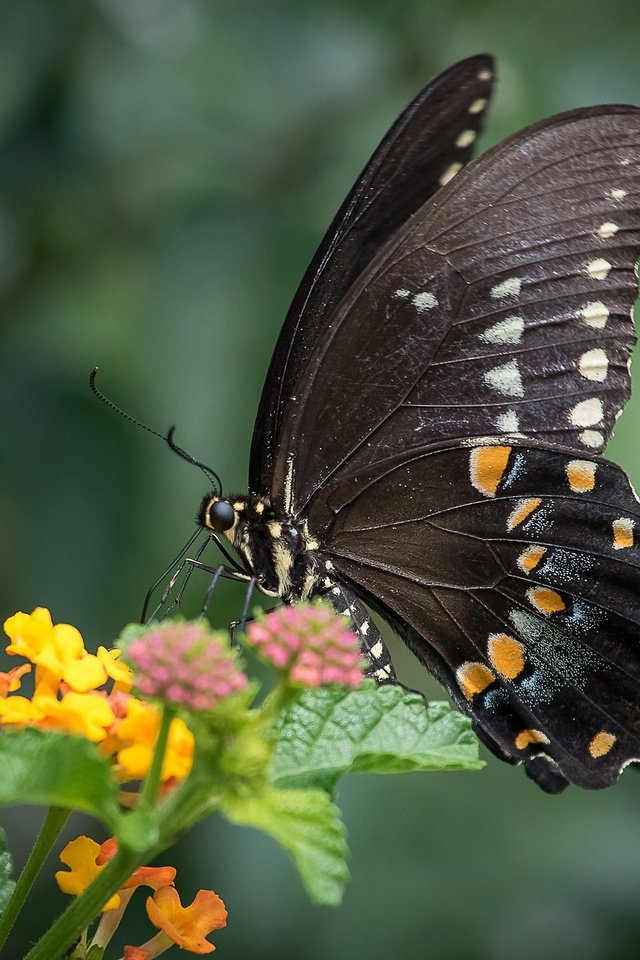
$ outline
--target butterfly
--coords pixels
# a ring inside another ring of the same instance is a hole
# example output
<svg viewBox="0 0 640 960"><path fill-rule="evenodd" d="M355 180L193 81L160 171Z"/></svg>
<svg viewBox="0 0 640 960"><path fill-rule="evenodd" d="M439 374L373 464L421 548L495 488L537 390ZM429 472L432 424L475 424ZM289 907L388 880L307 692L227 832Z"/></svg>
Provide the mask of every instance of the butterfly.
<svg viewBox="0 0 640 960"><path fill-rule="evenodd" d="M223 497L220 488L205 495L197 518L204 530L225 536L262 592L290 603L322 594L350 618L379 682L395 682L394 668L367 606L391 625L466 713L483 742L501 759L518 765L547 792L558 792L570 782L589 789L609 786L629 762L640 759L640 504L623 470L599 456L630 393L629 359L635 338L631 311L638 291L633 268L640 253L640 109L623 105L595 106L549 117L511 136L475 160L471 155L492 90L493 58L481 54L456 64L423 89L386 134L333 220L293 299L268 370L252 440L248 494Z"/></svg>

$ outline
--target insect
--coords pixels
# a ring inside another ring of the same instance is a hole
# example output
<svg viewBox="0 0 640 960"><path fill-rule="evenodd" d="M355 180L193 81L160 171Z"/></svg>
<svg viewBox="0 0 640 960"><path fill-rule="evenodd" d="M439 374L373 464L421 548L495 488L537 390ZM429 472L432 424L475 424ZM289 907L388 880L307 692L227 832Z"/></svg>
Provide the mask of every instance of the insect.
<svg viewBox="0 0 640 960"><path fill-rule="evenodd" d="M640 252L640 109L615 104L579 109L539 121L472 160L471 154L492 89L493 59L481 54L454 65L422 90L386 135L338 212L297 291L277 343L262 394L251 449L248 495L225 497L216 489L202 500L198 523L213 534L223 534L241 559L242 568L264 592L290 603L321 594L350 615L379 682L395 681L391 661L365 604L382 615L469 715L480 738L500 757L523 768L547 792L558 792L570 782L591 789L613 784L626 764L640 757L640 505L623 471L599 456L630 393L629 360L635 337L631 315L638 288L633 269Z"/></svg>

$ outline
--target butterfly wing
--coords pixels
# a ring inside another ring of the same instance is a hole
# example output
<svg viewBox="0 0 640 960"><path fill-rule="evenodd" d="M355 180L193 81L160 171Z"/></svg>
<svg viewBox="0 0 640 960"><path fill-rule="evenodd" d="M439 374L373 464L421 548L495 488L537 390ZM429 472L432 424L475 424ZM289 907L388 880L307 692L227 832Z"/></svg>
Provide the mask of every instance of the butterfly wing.
<svg viewBox="0 0 640 960"><path fill-rule="evenodd" d="M304 371L311 353L339 301L388 237L450 177L470 160L491 91L494 66L490 55L478 55L456 64L429 83L400 116L378 147L332 222L305 275L291 305L273 355L260 403L251 451L250 489L255 492L269 492L281 427L297 379Z"/></svg>
<svg viewBox="0 0 640 960"><path fill-rule="evenodd" d="M600 452L629 394L628 360L635 338L630 312L638 291L634 268L640 248L640 109L626 106L604 106L575 111L547 119L516 134L471 163L408 220L383 247L327 319L323 334L302 366L296 383L282 409L271 487L272 499L288 511L301 510L326 481L409 448L452 437L516 433L565 444L585 453Z"/></svg>
<svg viewBox="0 0 640 960"><path fill-rule="evenodd" d="M623 471L604 459L577 457L573 451L517 439L490 443L474 440L432 447L392 459L328 486L313 506L309 520L338 575L398 628L421 661L446 685L459 705L472 715L484 740L504 759L525 764L526 770L548 790L557 790L569 781L584 787L604 787L613 783L626 763L640 757L640 607L640 505Z"/></svg>

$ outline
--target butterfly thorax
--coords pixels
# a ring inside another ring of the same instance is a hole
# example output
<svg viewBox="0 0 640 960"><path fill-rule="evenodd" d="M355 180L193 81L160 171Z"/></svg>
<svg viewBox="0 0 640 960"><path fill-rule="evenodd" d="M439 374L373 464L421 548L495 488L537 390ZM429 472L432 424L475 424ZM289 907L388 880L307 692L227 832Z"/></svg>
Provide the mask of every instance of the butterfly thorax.
<svg viewBox="0 0 640 960"><path fill-rule="evenodd" d="M299 521L294 517L275 510L268 497L249 494L221 498L209 493L203 499L196 519L203 528L222 533L240 556L249 572L256 578L258 587L265 594L279 597L287 601L307 599L321 587L325 571L317 553L319 542L308 532L306 520ZM228 528L223 530L217 517L228 504Z"/></svg>

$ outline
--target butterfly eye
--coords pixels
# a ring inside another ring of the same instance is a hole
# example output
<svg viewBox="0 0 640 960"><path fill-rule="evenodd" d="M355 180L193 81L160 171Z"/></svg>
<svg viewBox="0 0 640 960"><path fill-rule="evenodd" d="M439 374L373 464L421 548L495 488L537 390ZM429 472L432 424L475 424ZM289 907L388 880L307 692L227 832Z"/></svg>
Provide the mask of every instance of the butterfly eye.
<svg viewBox="0 0 640 960"><path fill-rule="evenodd" d="M235 518L235 512L232 505L225 501L216 501L209 507L208 514L208 523L211 528L218 532L223 532L229 529L233 526Z"/></svg>

